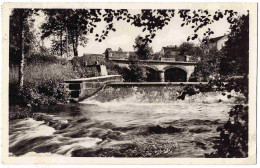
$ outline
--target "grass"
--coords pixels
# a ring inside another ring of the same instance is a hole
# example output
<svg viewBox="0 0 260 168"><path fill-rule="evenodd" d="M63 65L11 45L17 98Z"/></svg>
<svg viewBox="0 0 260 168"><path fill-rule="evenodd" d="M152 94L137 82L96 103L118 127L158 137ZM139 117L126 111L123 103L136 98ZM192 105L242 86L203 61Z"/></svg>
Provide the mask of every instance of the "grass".
<svg viewBox="0 0 260 168"><path fill-rule="evenodd" d="M69 63L63 63L55 61L54 63L46 62L32 63L25 65L24 72L24 86L22 92L18 92L18 71L18 67L14 66L10 66L9 73L9 102L10 110L9 117L14 119L28 116L27 114L22 115L29 112L36 111L44 107L48 107L50 105L54 105L58 103L62 103L66 102L68 94L65 91L65 90L61 84L64 80L69 79L77 78L78 76L77 72L73 71L73 66Z"/></svg>
<svg viewBox="0 0 260 168"><path fill-rule="evenodd" d="M72 65L68 64L64 65L57 63L51 64L45 63L42 63L38 64L32 64L25 66L24 73L24 83L31 83L40 84L46 81L47 80L51 80L55 81L60 82L64 81L66 79L77 78L77 76L76 72L73 71ZM11 67L10 66L9 75L9 81L10 83L14 83L18 82L18 67L13 67L15 66Z"/></svg>

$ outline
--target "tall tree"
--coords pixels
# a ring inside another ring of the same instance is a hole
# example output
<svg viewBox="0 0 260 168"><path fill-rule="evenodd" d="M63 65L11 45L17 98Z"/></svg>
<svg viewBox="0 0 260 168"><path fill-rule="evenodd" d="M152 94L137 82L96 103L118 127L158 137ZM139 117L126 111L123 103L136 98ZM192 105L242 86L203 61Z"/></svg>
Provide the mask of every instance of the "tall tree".
<svg viewBox="0 0 260 168"><path fill-rule="evenodd" d="M185 42L181 44L180 47L181 52L187 55L197 56L198 55L197 51L197 47L199 47L194 45L196 44L189 42Z"/></svg>
<svg viewBox="0 0 260 168"><path fill-rule="evenodd" d="M70 44L73 51L74 56L78 57L78 46L85 46L88 42L86 35L89 33L93 33L94 28L96 27L96 22L101 22L100 15L101 15L100 10L96 9L57 9L55 10L51 9L43 10L48 17L47 22L42 25L43 34L41 38L45 38L51 36L51 35L59 37L54 40L53 43L60 48L61 55L65 49L68 54L68 49ZM65 42L63 39L63 34L65 34ZM65 45L67 47L62 47Z"/></svg>
<svg viewBox="0 0 260 168"><path fill-rule="evenodd" d="M141 36L137 36L135 40L135 45L133 46L136 54L140 60L145 60L150 59L148 58L152 55L153 51L151 47L150 47L148 42L144 42L142 37Z"/></svg>
<svg viewBox="0 0 260 168"><path fill-rule="evenodd" d="M225 47L223 48L224 56L221 61L221 74L226 75L248 75L249 67L249 14L242 16L238 18L235 24L231 25L231 31L229 35L228 36L228 40L226 43Z"/></svg>
<svg viewBox="0 0 260 168"><path fill-rule="evenodd" d="M216 49L214 48L208 49L207 52L203 52L205 51L202 46L202 48L199 48L202 50L200 55L201 59L198 63L198 64L195 68L195 69L194 73L197 78L203 81L207 81L211 79L209 78L217 78L219 75L220 64L220 60L222 57L222 53Z"/></svg>
<svg viewBox="0 0 260 168"><path fill-rule="evenodd" d="M28 45L26 45L26 43L30 43L30 35L33 35L31 34L30 33L29 26L31 26L28 22L32 14L36 12L36 10L28 9L13 9L10 18L10 60L16 59L19 61L15 62L18 64L19 68L19 73L18 77L19 87L21 91L23 89L24 79L24 74L23 76L24 70L25 58L26 50L28 50ZM31 21L33 21L32 18Z"/></svg>
<svg viewBox="0 0 260 168"><path fill-rule="evenodd" d="M68 15L65 10L60 10L46 9L42 11L47 15L47 22L45 23L41 26L42 30L42 39L44 39L51 36L52 35L53 36L52 41L52 50L58 52L60 56L63 56L64 52L68 52L68 47L66 41L68 41L66 28L67 30Z"/></svg>

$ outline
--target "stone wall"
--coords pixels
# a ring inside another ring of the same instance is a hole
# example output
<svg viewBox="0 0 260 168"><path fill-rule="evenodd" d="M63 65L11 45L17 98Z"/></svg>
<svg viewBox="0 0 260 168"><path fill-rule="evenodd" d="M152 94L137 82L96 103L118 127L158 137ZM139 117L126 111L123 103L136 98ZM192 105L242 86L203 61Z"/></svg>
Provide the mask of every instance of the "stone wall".
<svg viewBox="0 0 260 168"><path fill-rule="evenodd" d="M70 101L75 102L77 102L85 99L86 98L91 96L100 90L107 84L113 82L122 82L123 80L123 78L119 75L107 75L109 76L104 76L88 78L84 78L69 80L65 81L64 85L65 85L66 90L70 93Z"/></svg>

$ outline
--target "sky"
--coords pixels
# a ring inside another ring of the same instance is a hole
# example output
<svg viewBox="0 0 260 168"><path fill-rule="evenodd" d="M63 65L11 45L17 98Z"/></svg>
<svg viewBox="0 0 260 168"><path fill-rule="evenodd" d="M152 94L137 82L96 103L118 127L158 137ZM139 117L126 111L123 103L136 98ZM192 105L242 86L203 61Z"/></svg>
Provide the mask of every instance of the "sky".
<svg viewBox="0 0 260 168"><path fill-rule="evenodd" d="M85 53L102 54L108 48L112 48L112 50L118 50L119 47L123 49L123 51L134 51L133 47L135 39L138 35L144 35L148 32L142 32L142 28L136 27L124 21L118 21L114 23L114 28L116 28L116 32L110 31L106 39L101 42L95 41L95 34L101 33L107 23L103 22L97 23L97 27L92 34L88 34L87 37L89 39L87 45L84 47L79 46L78 51L80 57ZM181 27L182 21L177 14L162 30L158 30L155 37L150 45L153 49L154 53L160 51L163 47L171 45L175 45L179 46L181 43L186 42L188 36L193 35L193 29L189 26ZM229 25L225 18L219 21L214 23L213 24L198 31L198 33L200 40L203 36L202 35L206 29L211 28L215 33L210 37L216 37L221 36L229 32ZM46 20L42 13L40 16L37 16L35 26L38 27ZM50 40L46 39L44 43L47 47L51 46ZM140 10L131 10L130 13L138 13ZM191 41L196 44L200 43L198 39Z"/></svg>

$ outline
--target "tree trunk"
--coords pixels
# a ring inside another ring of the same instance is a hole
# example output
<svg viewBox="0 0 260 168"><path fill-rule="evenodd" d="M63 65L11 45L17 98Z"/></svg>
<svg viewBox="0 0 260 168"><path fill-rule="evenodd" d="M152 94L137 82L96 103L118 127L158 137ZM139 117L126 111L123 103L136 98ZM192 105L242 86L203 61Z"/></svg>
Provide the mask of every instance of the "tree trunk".
<svg viewBox="0 0 260 168"><path fill-rule="evenodd" d="M76 36L75 34L76 38L75 47L76 56L78 56L78 31L76 29Z"/></svg>
<svg viewBox="0 0 260 168"><path fill-rule="evenodd" d="M60 53L62 58L63 52L63 47L62 38L63 34L62 29L61 27L60 34Z"/></svg>
<svg viewBox="0 0 260 168"><path fill-rule="evenodd" d="M69 58L69 49L68 36L68 30L66 25L66 46L67 58Z"/></svg>
<svg viewBox="0 0 260 168"><path fill-rule="evenodd" d="M76 36L74 31L71 32L72 37L71 37L73 49L74 57L77 57L78 56L77 52L76 43L76 39L75 38Z"/></svg>
<svg viewBox="0 0 260 168"><path fill-rule="evenodd" d="M25 58L24 53L24 15L23 17L24 13L22 12L21 11L20 18L20 43L19 47L21 56L20 58L19 71L18 79L19 83L19 90L21 91L23 89L24 81L24 62L25 64L24 56Z"/></svg>

